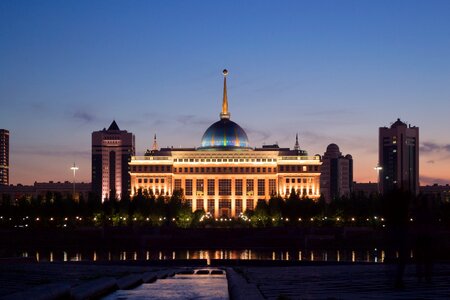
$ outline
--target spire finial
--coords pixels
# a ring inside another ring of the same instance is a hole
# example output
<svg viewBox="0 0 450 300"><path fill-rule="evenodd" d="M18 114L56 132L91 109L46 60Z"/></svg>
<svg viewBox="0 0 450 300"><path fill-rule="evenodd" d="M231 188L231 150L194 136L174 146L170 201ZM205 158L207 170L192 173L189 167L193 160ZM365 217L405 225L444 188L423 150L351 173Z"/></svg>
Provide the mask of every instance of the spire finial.
<svg viewBox="0 0 450 300"><path fill-rule="evenodd" d="M226 69L223 70L224 81L223 96L222 111L220 114L220 118L223 119L228 119L230 118L230 114L228 110L227 88L226 82L226 78L228 74L228 70Z"/></svg>
<svg viewBox="0 0 450 300"><path fill-rule="evenodd" d="M158 150L158 146L156 136L156 134L154 134L154 139L152 147L152 151L156 151Z"/></svg>
<svg viewBox="0 0 450 300"><path fill-rule="evenodd" d="M298 133L296 133L296 140L294 148L294 150L298 150L296 151L300 150L300 148L298 140Z"/></svg>

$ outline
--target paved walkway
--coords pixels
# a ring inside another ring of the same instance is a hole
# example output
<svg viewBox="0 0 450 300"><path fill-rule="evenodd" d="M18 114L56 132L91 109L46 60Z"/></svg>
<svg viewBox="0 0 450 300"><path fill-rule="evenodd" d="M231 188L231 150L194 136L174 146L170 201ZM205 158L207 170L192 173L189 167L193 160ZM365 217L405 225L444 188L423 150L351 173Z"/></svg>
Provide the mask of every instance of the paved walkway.
<svg viewBox="0 0 450 300"><path fill-rule="evenodd" d="M248 282L257 286L265 299L450 299L450 264L441 264L434 266L432 283L418 283L414 265L408 265L405 271L403 289L394 289L393 285L396 267L389 265L375 264L373 265L345 265L323 266L267 267L249 267L235 268L239 273L246 278Z"/></svg>

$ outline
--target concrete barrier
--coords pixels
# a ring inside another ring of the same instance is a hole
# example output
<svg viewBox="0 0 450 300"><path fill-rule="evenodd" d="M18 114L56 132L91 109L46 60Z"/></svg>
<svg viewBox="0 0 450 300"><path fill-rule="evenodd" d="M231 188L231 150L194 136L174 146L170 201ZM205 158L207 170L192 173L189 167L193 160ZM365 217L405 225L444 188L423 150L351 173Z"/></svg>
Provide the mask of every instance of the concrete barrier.
<svg viewBox="0 0 450 300"><path fill-rule="evenodd" d="M25 291L15 293L1 298L3 300L27 300L31 299L36 300L44 300L63 299L67 299L70 295L70 284L47 284L43 285L29 289Z"/></svg>
<svg viewBox="0 0 450 300"><path fill-rule="evenodd" d="M131 289L143 283L143 279L141 274L137 275L136 274L132 274L121 278L117 280L117 283L118 289L124 290L125 289Z"/></svg>
<svg viewBox="0 0 450 300"><path fill-rule="evenodd" d="M71 289L70 291L72 299L76 300L80 300L95 299L100 297L106 295L111 292L117 290L117 284L115 278L99 278L101 279L94 280L80 285Z"/></svg>
<svg viewBox="0 0 450 300"><path fill-rule="evenodd" d="M247 280L240 275L232 268L226 268L226 274L228 283L228 287L229 295L231 300L260 300L264 299L261 293L255 284L248 283Z"/></svg>

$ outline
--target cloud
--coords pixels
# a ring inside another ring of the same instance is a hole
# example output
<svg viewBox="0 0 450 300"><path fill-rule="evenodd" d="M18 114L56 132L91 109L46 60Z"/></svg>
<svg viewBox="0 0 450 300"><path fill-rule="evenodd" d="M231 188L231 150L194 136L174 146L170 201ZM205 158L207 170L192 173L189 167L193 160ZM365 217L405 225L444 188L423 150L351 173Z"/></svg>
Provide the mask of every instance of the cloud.
<svg viewBox="0 0 450 300"><path fill-rule="evenodd" d="M430 185L437 184L444 185L450 183L450 179L446 178L436 177L427 176L423 175L420 175L420 184L423 185Z"/></svg>
<svg viewBox="0 0 450 300"><path fill-rule="evenodd" d="M55 150L56 147L51 147L53 150L34 149L30 147L19 147L21 148L14 149L14 154L25 155L30 155L28 156L36 155L34 156L63 157L82 157L86 158L91 156L91 151L89 150L80 151L78 150L65 150L63 149L59 150Z"/></svg>
<svg viewBox="0 0 450 300"><path fill-rule="evenodd" d="M429 164L433 164L436 162L433 160L429 160L425 163Z"/></svg>
<svg viewBox="0 0 450 300"><path fill-rule="evenodd" d="M450 144L444 144L446 145L430 142L424 142L420 147L420 151L423 153L429 153L445 151L450 153Z"/></svg>
<svg viewBox="0 0 450 300"><path fill-rule="evenodd" d="M192 115L180 115L176 117L177 122L181 123L183 125L209 125L213 123L210 119L202 118Z"/></svg>
<svg viewBox="0 0 450 300"><path fill-rule="evenodd" d="M74 118L79 120L87 122L91 122L97 119L94 115L88 112L80 110L77 110L73 115Z"/></svg>
<svg viewBox="0 0 450 300"><path fill-rule="evenodd" d="M424 142L420 147L420 152L425 153L435 152L441 148L438 144L430 142Z"/></svg>

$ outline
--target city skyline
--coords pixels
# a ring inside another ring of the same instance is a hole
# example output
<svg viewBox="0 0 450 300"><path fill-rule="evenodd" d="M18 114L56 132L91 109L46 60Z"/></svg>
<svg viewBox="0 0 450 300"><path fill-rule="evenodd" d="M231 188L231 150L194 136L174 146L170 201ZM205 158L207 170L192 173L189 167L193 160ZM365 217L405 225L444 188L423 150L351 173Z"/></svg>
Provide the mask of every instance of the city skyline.
<svg viewBox="0 0 450 300"><path fill-rule="evenodd" d="M354 179L359 182L377 181L375 168L378 162L378 127L388 126L398 118L421 129L420 160L420 184L450 183L450 143L447 132L450 89L447 85L450 79L449 2L433 1L431 5L418 1L384 1L362 4L354 1L310 3L286 1L283 5L266 2L255 4L232 2L228 4L201 2L188 4L181 2L174 4L137 2L127 5L112 2L76 3L3 1L0 5L0 103L0 127L10 131L10 183L30 184L36 181L72 181L71 167L74 161L80 168L75 180L91 182L91 135L116 120L120 128L136 135L136 154L141 155L152 146L155 133L160 147L200 147L201 135L220 113L221 91L220 71L229 68L228 99L233 118L248 134L251 148L277 142L282 147L294 148L295 134L299 134L300 147L311 155L324 153L329 144L336 143L343 153L352 154L354 161Z"/></svg>

